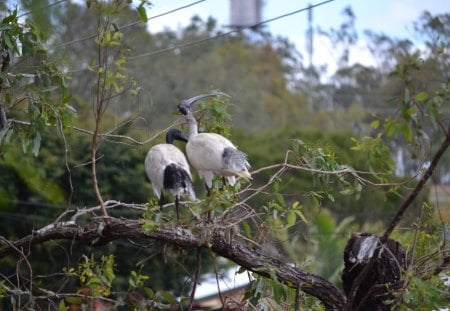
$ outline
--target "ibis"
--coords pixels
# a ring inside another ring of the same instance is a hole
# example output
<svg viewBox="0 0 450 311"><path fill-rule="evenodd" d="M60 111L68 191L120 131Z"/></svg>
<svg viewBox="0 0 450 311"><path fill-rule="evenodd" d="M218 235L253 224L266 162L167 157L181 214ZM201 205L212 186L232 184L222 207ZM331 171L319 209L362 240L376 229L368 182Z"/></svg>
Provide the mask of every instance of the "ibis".
<svg viewBox="0 0 450 311"><path fill-rule="evenodd" d="M177 107L179 111L185 118L189 128L189 135L186 150L187 157L190 163L196 170L201 179L205 181L208 197L212 187L213 176L221 176L225 178L232 187L236 183L236 177L251 179L251 176L248 170L250 166L245 153L239 150L226 138L216 133L198 133L198 125L194 115L190 107L197 101L203 98L221 95L230 97L223 93L208 94L200 95L182 101Z"/></svg>
<svg viewBox="0 0 450 311"><path fill-rule="evenodd" d="M179 219L179 210L178 212L179 198L182 195L188 195L191 199L195 199L195 194L191 175L189 165L182 151L172 144L174 140L187 141L187 137L178 129L173 128L168 131L166 135L166 143L158 144L152 147L147 154L145 161L145 170L148 177L151 182L155 196L159 199L160 209L162 209L164 198L163 189L175 196L175 202L177 217Z"/></svg>

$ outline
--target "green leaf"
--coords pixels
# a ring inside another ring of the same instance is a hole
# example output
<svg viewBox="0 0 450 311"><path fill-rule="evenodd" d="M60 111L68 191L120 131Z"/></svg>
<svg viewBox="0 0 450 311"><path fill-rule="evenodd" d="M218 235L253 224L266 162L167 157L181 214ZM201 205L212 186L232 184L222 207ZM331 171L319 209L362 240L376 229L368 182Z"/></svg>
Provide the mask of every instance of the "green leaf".
<svg viewBox="0 0 450 311"><path fill-rule="evenodd" d="M12 25L7 24L5 23L1 23L0 26L0 31L11 30L13 28Z"/></svg>
<svg viewBox="0 0 450 311"><path fill-rule="evenodd" d="M144 287L144 291L148 298L149 297L151 299L156 300L156 296L152 289L147 287Z"/></svg>
<svg viewBox="0 0 450 311"><path fill-rule="evenodd" d="M118 23L113 22L112 25L113 28L115 32L116 32L120 31L120 27L116 24Z"/></svg>
<svg viewBox="0 0 450 311"><path fill-rule="evenodd" d="M176 298L171 292L167 291L162 291L161 293L165 300L170 304L175 304L177 303Z"/></svg>
<svg viewBox="0 0 450 311"><path fill-rule="evenodd" d="M66 297L65 300L69 305L81 305L83 303L83 299L79 297Z"/></svg>
<svg viewBox="0 0 450 311"><path fill-rule="evenodd" d="M328 198L331 202L334 202L335 200L334 196L330 193L326 193Z"/></svg>
<svg viewBox="0 0 450 311"><path fill-rule="evenodd" d="M276 193L275 196L278 202L281 206L285 206L285 201L283 195L279 194L281 193Z"/></svg>
<svg viewBox="0 0 450 311"><path fill-rule="evenodd" d="M148 20L147 14L145 9L141 4L137 9L137 11L141 21L143 22L147 22Z"/></svg>
<svg viewBox="0 0 450 311"><path fill-rule="evenodd" d="M14 49L14 46L9 35L7 34L9 33L3 33L3 38L5 43L9 49Z"/></svg>
<svg viewBox="0 0 450 311"><path fill-rule="evenodd" d="M35 137L34 135L33 145L33 149L32 151L35 157L37 157L38 156L41 144L41 136L40 132L36 132Z"/></svg>
<svg viewBox="0 0 450 311"><path fill-rule="evenodd" d="M248 270L241 266L240 266L236 272L235 274L239 274L246 273Z"/></svg>
<svg viewBox="0 0 450 311"><path fill-rule="evenodd" d="M298 216L306 223L307 223L307 219L306 218L302 212L301 210L297 210L295 211Z"/></svg>
<svg viewBox="0 0 450 311"><path fill-rule="evenodd" d="M296 212L293 210L289 210L288 212L287 210L286 217L287 223L286 228L292 227L296 222Z"/></svg>
<svg viewBox="0 0 450 311"><path fill-rule="evenodd" d="M422 92L418 93L415 97L415 100L418 102L423 102L427 100L429 96L427 92Z"/></svg>
<svg viewBox="0 0 450 311"><path fill-rule="evenodd" d="M274 296L275 301L279 304L281 304L283 296L283 290L282 286L278 284L274 284L273 288Z"/></svg>
<svg viewBox="0 0 450 311"><path fill-rule="evenodd" d="M396 128L395 127L394 121L391 119L387 119L385 123L385 130L386 134L388 137L392 137L395 132Z"/></svg>
<svg viewBox="0 0 450 311"><path fill-rule="evenodd" d="M58 306L58 311L68 311L69 309L70 308L66 306L64 302L64 300L61 300Z"/></svg>
<svg viewBox="0 0 450 311"><path fill-rule="evenodd" d="M249 224L245 221L241 223L243 224L242 225L246 236L250 238L252 236L251 233L251 229Z"/></svg>
<svg viewBox="0 0 450 311"><path fill-rule="evenodd" d="M380 121L378 120L373 121L370 125L370 128L375 129L377 129L379 127L380 123Z"/></svg>
<svg viewBox="0 0 450 311"><path fill-rule="evenodd" d="M22 141L22 149L24 153L26 153L29 145L30 144L30 140L27 138L23 138Z"/></svg>
<svg viewBox="0 0 450 311"><path fill-rule="evenodd" d="M351 195L355 192L351 189L349 188L347 189L341 190L340 192L341 194L346 196Z"/></svg>
<svg viewBox="0 0 450 311"><path fill-rule="evenodd" d="M399 129L401 133L405 138L408 142L412 142L413 138L413 132L411 128L409 127L407 123L401 123L399 127Z"/></svg>
<svg viewBox="0 0 450 311"><path fill-rule="evenodd" d="M5 141L6 139L6 143L10 143L11 141L12 136L14 133L14 129L12 128L10 128L7 133L6 136ZM0 142L1 144L1 139Z"/></svg>

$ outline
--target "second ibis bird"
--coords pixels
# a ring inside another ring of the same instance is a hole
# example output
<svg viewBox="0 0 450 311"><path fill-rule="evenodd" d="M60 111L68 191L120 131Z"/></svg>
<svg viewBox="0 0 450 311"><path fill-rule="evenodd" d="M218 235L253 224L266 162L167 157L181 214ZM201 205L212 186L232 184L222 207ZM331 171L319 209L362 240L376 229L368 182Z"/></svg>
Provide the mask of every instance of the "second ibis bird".
<svg viewBox="0 0 450 311"><path fill-rule="evenodd" d="M171 193L175 198L175 202L177 217L179 219L178 204L180 195L188 195L191 199L195 199L195 194L193 186L192 179L188 163L182 151L172 144L174 140L188 141L186 137L179 129L171 129L167 132L166 139L166 143L155 145L149 151L145 159L145 168L147 175L151 182L154 193L159 200L160 208L162 209L164 199L163 188Z"/></svg>
<svg viewBox="0 0 450 311"><path fill-rule="evenodd" d="M200 177L204 179L207 187L208 196L212 187L212 181L214 176L224 176L232 187L235 183L237 177L241 177L251 179L251 176L248 170L250 166L245 153L239 150L226 138L216 133L198 133L198 127L196 119L191 110L191 106L197 101L203 98L222 95L229 97L228 95L221 93L215 93L211 94L199 95L183 101L178 105L178 110L184 115L189 127L189 136L186 148L187 157L191 165L197 170Z"/></svg>

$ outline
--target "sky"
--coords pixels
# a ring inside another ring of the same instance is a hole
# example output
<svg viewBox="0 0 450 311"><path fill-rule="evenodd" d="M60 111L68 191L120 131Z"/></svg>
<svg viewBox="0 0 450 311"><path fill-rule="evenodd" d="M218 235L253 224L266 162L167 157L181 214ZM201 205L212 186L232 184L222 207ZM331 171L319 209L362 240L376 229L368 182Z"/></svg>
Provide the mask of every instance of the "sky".
<svg viewBox="0 0 450 311"><path fill-rule="evenodd" d="M377 33L382 33L394 38L406 38L420 44L413 31L413 23L426 10L434 15L450 12L450 2L445 0L336 0L313 9L313 29L321 28L327 30L331 28L338 28L344 20L342 12L347 7L351 7L356 17L355 27L359 34L359 41L357 45L350 53L350 63L360 62L365 65L374 65L375 61L366 46L363 33L364 30L371 30ZM210 16L214 17L218 22L219 26L226 26L230 23L229 0L207 0L165 16L153 19L148 22L149 32L157 32L166 28L176 30L189 24L192 15L198 15L204 20ZM286 37L295 44L297 48L304 56L305 65L308 60L305 41L308 23L306 10L305 11L266 24L266 29L274 35ZM297 1L293 0L264 0L263 15L262 20L271 19L278 16L305 8L310 4L314 5L324 1L320 0ZM314 38L314 47L313 62L315 66L326 65L331 72L336 68L337 58L335 50L327 40L315 33ZM149 11L147 16L151 17L196 2L195 0L152 0L153 6Z"/></svg>

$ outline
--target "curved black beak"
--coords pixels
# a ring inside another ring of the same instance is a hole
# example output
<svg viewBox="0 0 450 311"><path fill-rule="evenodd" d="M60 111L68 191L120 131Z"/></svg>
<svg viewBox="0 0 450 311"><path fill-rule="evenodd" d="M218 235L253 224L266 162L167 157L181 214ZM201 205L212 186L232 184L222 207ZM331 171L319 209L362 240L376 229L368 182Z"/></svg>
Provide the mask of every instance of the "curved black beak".
<svg viewBox="0 0 450 311"><path fill-rule="evenodd" d="M172 144L174 140L177 140L186 142L188 141L188 137L183 134L180 130L175 128L171 128L166 134L166 143L171 144Z"/></svg>
<svg viewBox="0 0 450 311"><path fill-rule="evenodd" d="M215 96L222 96L226 97L231 98L229 95L221 92L215 92L217 93L204 94L198 95L188 99L182 100L180 104L177 105L178 110L184 115L186 115L190 109L191 106L197 101L204 98Z"/></svg>

